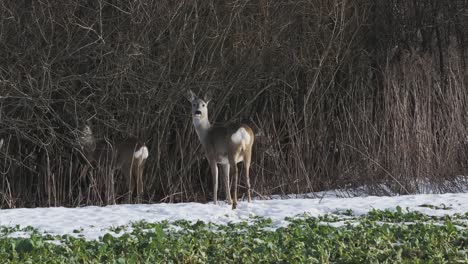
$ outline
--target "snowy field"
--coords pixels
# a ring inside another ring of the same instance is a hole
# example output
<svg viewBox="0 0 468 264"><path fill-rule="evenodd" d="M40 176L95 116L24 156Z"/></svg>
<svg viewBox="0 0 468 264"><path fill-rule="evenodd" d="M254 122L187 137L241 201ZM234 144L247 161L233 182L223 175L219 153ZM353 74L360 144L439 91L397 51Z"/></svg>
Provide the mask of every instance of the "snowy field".
<svg viewBox="0 0 468 264"><path fill-rule="evenodd" d="M0 226L14 226L19 225L23 227L32 226L43 232L55 235L69 234L83 236L87 239L96 239L109 232L109 228L120 226L129 226L131 222L143 220L147 222L157 222L165 220L172 221L185 219L191 221L201 220L202 221L223 224L245 220L249 221L252 216L259 216L272 219L274 228L286 225L285 217L290 217L305 213L314 216L337 213L351 209L355 215L365 214L373 209L395 209L398 205L405 210L407 208L411 211L419 211L425 214L439 216L444 215L463 214L468 212L468 193L424 194L387 197L365 196L350 198L336 198L331 191L326 197L320 198L256 200L251 203L240 202L238 210L231 210L230 206L226 204L219 205L194 203L138 205L118 205L102 207L93 206L78 208L67 208L59 207L55 208L11 209L0 210ZM28 234L16 232L13 236L28 236Z"/></svg>

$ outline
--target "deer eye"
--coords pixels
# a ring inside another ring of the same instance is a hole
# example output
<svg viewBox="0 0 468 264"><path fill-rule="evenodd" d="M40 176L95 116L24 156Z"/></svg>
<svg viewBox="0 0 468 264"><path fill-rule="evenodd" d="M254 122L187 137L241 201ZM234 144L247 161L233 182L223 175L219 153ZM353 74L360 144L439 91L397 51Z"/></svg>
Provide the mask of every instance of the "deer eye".
<svg viewBox="0 0 468 264"><path fill-rule="evenodd" d="M202 104L202 107L205 107L205 104Z"/></svg>

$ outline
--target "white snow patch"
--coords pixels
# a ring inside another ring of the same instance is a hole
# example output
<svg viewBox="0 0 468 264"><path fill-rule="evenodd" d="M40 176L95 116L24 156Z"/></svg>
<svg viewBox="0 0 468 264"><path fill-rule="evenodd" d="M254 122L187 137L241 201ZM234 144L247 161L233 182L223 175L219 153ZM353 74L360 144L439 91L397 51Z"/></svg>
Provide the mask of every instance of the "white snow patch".
<svg viewBox="0 0 468 264"><path fill-rule="evenodd" d="M305 213L312 216L317 216L351 209L355 215L367 214L371 209L394 209L397 205L404 209L419 211L425 214L437 216L468 213L468 193L449 193L445 194L427 194L384 197L369 196L365 197L339 198L268 200L255 200L251 203L240 202L237 210L232 210L230 205L223 203L221 205L193 203L134 205L115 205L102 207L92 206L77 208L66 208L62 207L25 209L6 209L0 210L0 226L13 226L18 225L22 227L31 226L41 231L55 235L69 234L75 236L83 236L87 239L95 239L109 232L109 228L125 225L138 221L157 222L167 220L171 222L176 220L201 221L223 224L245 220L249 221L251 216L259 216L272 219L274 227L286 226L288 222L284 217L291 217ZM447 210L425 207L420 205L430 205L439 206L443 204ZM83 230L79 233L74 233L73 230Z"/></svg>

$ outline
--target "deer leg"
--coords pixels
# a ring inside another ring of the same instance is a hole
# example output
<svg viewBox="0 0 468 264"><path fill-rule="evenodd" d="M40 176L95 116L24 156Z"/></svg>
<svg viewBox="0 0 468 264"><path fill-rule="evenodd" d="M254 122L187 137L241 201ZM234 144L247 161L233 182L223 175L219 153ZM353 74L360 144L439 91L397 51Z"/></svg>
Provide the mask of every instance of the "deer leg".
<svg viewBox="0 0 468 264"><path fill-rule="evenodd" d="M143 173L144 167L143 169L144 163L140 163L142 164L138 164L137 169L137 174L136 172L137 178L137 202L141 204L143 192Z"/></svg>
<svg viewBox="0 0 468 264"><path fill-rule="evenodd" d="M211 161L213 162L210 162L211 172L213 179L213 196L214 204L217 204L217 200L218 182L218 169L217 164L215 161Z"/></svg>
<svg viewBox="0 0 468 264"><path fill-rule="evenodd" d="M247 190L248 200L249 204L251 201L251 188L250 181L249 172L251 161L251 151L248 151L247 155L244 155L244 172L246 179Z"/></svg>
<svg viewBox="0 0 468 264"><path fill-rule="evenodd" d="M105 197L107 205L111 204L111 174L112 174L111 170L106 169L104 170L105 176L105 185L104 183L105 189Z"/></svg>
<svg viewBox="0 0 468 264"><path fill-rule="evenodd" d="M232 204L231 192L230 187L230 165L228 164L222 164L223 171L224 177L225 186L226 198L228 204Z"/></svg>
<svg viewBox="0 0 468 264"><path fill-rule="evenodd" d="M106 150L109 151L106 155L106 164L108 168L107 170L108 174L108 204L115 204L115 179L114 181L116 167L115 166L115 162L114 155L110 150Z"/></svg>
<svg viewBox="0 0 468 264"><path fill-rule="evenodd" d="M232 209L236 209L237 207L237 202L238 198L237 193L238 173L238 169L234 159L234 157L230 156L232 157L229 157L230 166L232 167L234 175L234 185L233 187L234 191L233 198Z"/></svg>
<svg viewBox="0 0 468 264"><path fill-rule="evenodd" d="M111 169L109 175L109 189L108 204L115 204L115 188L114 175L114 171L115 170Z"/></svg>
<svg viewBox="0 0 468 264"><path fill-rule="evenodd" d="M127 198L127 203L131 204L133 201L133 196L134 182L132 174L131 169L129 166L125 165L121 168L122 175L124 178L124 182L126 182L128 187Z"/></svg>

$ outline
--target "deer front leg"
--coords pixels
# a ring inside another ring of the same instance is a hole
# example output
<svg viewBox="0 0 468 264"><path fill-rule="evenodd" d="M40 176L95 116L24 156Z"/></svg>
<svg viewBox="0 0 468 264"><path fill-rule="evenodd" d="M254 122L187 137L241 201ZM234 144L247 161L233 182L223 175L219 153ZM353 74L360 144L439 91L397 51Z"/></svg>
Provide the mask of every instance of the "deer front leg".
<svg viewBox="0 0 468 264"><path fill-rule="evenodd" d="M222 166L224 177L225 185L226 199L228 204L232 204L232 201L230 187L230 165L228 164L222 164Z"/></svg>
<svg viewBox="0 0 468 264"><path fill-rule="evenodd" d="M210 161L211 172L213 179L213 196L214 204L217 204L217 200L218 182L218 170L217 163L214 161Z"/></svg>
<svg viewBox="0 0 468 264"><path fill-rule="evenodd" d="M132 167L127 165L128 164L124 164L121 169L121 171L124 181L127 185L128 190L127 195L127 203L130 204L133 202L133 197L134 181L132 173Z"/></svg>
<svg viewBox="0 0 468 264"><path fill-rule="evenodd" d="M109 179L108 180L108 196L107 201L108 199L108 204L116 204L115 201L115 184L114 175L115 171L112 169L110 169L108 175Z"/></svg>

